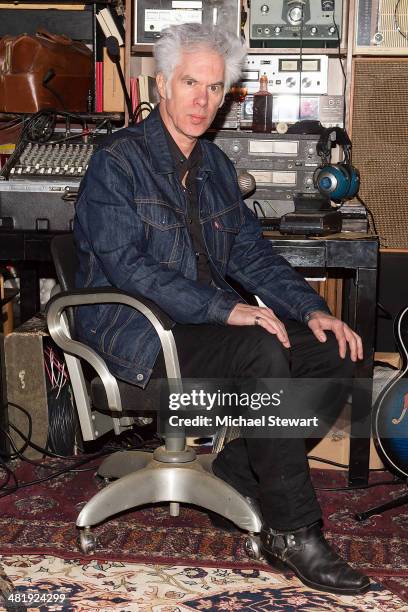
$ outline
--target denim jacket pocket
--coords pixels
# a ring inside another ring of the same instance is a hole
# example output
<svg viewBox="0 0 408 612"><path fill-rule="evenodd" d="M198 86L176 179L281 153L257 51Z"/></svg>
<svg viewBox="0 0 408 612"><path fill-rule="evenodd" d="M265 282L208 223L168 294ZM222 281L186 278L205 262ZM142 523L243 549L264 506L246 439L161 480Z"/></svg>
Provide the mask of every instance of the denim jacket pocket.
<svg viewBox="0 0 408 612"><path fill-rule="evenodd" d="M174 209L164 202L156 199L147 199L135 199L135 204L139 215L144 225L147 244L149 254L161 263L166 264L174 263L180 260L182 256L182 246L181 241L182 229L185 225L181 211Z"/></svg>
<svg viewBox="0 0 408 612"><path fill-rule="evenodd" d="M229 258L230 251L236 236L239 232L243 222L241 209L239 203L237 203L211 216L210 220L214 241L214 250L217 260L226 263Z"/></svg>
<svg viewBox="0 0 408 612"><path fill-rule="evenodd" d="M100 330L108 318L109 311L111 310L112 306L108 304L103 304L101 305L96 305L92 307L92 323L89 328L91 333L97 335Z"/></svg>

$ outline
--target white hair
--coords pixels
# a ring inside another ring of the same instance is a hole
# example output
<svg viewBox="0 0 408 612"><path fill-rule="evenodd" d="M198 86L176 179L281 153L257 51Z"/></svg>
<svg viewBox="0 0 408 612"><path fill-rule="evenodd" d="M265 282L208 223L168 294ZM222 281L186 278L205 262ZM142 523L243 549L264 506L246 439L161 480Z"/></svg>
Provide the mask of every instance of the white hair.
<svg viewBox="0 0 408 612"><path fill-rule="evenodd" d="M241 75L243 60L246 54L246 49L239 38L230 33L226 32L215 26L213 27L204 26L198 23L185 23L187 24L174 25L161 30L161 37L154 46L154 55L156 62L156 73L162 73L165 79L167 95L171 96L170 84L174 70L180 63L182 52L192 53L204 48L218 53L225 61L224 93L228 91L231 85L237 81Z"/></svg>

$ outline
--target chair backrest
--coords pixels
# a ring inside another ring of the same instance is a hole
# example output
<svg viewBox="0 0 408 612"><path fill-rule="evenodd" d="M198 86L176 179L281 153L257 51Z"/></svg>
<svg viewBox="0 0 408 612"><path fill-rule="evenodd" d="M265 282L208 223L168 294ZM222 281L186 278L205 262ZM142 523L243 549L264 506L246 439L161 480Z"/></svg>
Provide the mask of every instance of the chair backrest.
<svg viewBox="0 0 408 612"><path fill-rule="evenodd" d="M82 435L84 440L94 440L114 428L116 433L120 433L120 419L104 415L97 415L93 412L93 408L89 393L91 382L95 377L95 373L86 362L82 364L80 359L65 352L65 359L68 370L81 428ZM75 273L79 267L79 263L72 234L63 234L54 237L51 242L51 253L58 280L60 291L75 291ZM74 308L67 308L65 312L65 323L69 329L65 330L75 340Z"/></svg>
<svg viewBox="0 0 408 612"><path fill-rule="evenodd" d="M51 252L60 287L62 291L71 291L75 289L75 273L79 267L79 263L72 234L62 234L54 237L51 243Z"/></svg>

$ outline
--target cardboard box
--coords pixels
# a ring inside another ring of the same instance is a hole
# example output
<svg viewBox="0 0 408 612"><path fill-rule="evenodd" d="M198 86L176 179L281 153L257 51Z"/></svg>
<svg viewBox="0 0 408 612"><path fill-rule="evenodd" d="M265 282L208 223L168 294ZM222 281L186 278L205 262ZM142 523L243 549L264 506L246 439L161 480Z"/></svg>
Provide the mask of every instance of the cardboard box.
<svg viewBox="0 0 408 612"><path fill-rule="evenodd" d="M343 464L348 468L343 468L317 461L309 459L309 464L311 468L328 469L348 469L350 445L350 424L351 406L347 404L334 425L326 436L318 442L308 454L309 456L313 456ZM370 447L370 460L369 465L370 469L382 469L384 466L378 454L373 440L371 438Z"/></svg>

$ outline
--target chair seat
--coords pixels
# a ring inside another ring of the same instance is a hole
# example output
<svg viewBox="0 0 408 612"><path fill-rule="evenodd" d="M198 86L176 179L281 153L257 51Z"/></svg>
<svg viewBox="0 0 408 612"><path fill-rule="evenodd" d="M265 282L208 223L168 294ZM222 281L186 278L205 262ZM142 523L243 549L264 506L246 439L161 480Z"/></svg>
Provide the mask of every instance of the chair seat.
<svg viewBox="0 0 408 612"><path fill-rule="evenodd" d="M148 387L144 389L117 379L122 403L123 412L132 411L140 411L141 413L153 411L158 411L160 407L160 401L161 395L165 396L167 385L163 379L151 379L148 384ZM92 403L98 410L105 411L109 410L105 390L102 382L99 377L95 377L91 382L91 388L90 392ZM147 394L146 389L149 389Z"/></svg>

